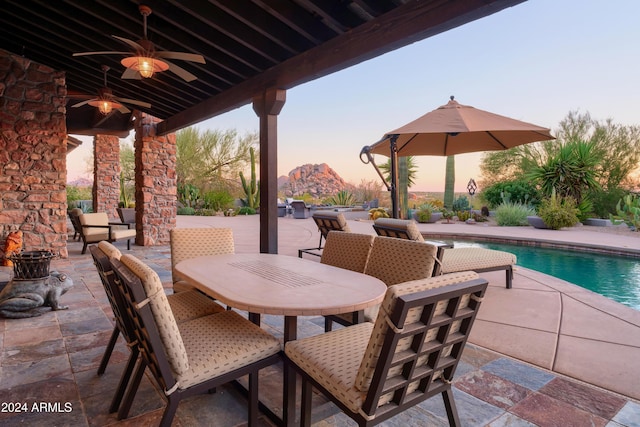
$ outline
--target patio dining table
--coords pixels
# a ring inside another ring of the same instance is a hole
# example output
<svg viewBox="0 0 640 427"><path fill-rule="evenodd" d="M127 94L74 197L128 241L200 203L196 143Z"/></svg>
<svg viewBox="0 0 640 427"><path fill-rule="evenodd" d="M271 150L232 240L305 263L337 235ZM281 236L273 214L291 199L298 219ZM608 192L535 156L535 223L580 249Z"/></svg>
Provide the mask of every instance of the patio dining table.
<svg viewBox="0 0 640 427"><path fill-rule="evenodd" d="M289 256L261 253L257 254L232 254L197 257L178 263L175 268L185 279L202 292L233 308L249 311L251 319L259 323L259 314L284 315L284 342L297 339L297 316L332 315L360 311L378 304L382 301L387 288L383 282L371 276L323 264L316 261ZM284 372L282 424L287 426L295 424L295 371L285 363Z"/></svg>

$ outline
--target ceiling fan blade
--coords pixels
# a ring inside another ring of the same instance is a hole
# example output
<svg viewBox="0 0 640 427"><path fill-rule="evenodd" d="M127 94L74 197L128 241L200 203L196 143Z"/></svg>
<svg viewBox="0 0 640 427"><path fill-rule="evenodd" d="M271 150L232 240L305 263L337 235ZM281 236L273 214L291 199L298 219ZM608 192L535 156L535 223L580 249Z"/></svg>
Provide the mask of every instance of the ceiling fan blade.
<svg viewBox="0 0 640 427"><path fill-rule="evenodd" d="M135 105L147 108L151 108L151 104L146 102L131 99L116 97L114 97L115 100L120 102L125 103L132 105Z"/></svg>
<svg viewBox="0 0 640 427"><path fill-rule="evenodd" d="M80 107L87 104L92 101L97 100L97 98L93 98L75 104L71 106L71 107L75 108Z"/></svg>
<svg viewBox="0 0 640 427"><path fill-rule="evenodd" d="M145 49L141 45L134 41L123 37L115 36L117 35L112 35L112 37L116 38L116 39L121 41L126 44L127 44L133 48L138 51L144 51ZM127 52L127 54L129 53L131 52Z"/></svg>
<svg viewBox="0 0 640 427"><path fill-rule="evenodd" d="M142 79L142 78L139 72L135 70L128 68L126 68L121 77L123 79L135 79L139 80Z"/></svg>
<svg viewBox="0 0 640 427"><path fill-rule="evenodd" d="M175 59L205 64L206 62L202 55L183 52L160 51L156 51L156 56L160 58Z"/></svg>
<svg viewBox="0 0 640 427"><path fill-rule="evenodd" d="M129 113L131 111L128 108L123 105L121 107L117 108L117 112L118 111L123 114Z"/></svg>
<svg viewBox="0 0 640 427"><path fill-rule="evenodd" d="M128 52L108 51L97 51L93 52L86 52L74 53L71 55L75 57L77 56L98 55L117 54L126 55L130 55L131 53L132 52Z"/></svg>
<svg viewBox="0 0 640 427"><path fill-rule="evenodd" d="M185 81L190 82L196 80L197 78L196 76L184 69L170 62L165 60L164 62L166 62L169 66L169 70L185 80Z"/></svg>

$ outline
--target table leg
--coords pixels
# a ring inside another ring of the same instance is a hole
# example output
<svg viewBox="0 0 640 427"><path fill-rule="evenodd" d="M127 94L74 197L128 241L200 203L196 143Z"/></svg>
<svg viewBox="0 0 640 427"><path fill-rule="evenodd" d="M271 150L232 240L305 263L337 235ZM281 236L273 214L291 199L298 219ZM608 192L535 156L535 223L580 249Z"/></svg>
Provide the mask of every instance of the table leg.
<svg viewBox="0 0 640 427"><path fill-rule="evenodd" d="M296 373L293 367L289 364L285 358L283 365L283 422L284 426L294 426L295 424L296 381ZM285 316L284 323L284 343L297 339L297 316Z"/></svg>

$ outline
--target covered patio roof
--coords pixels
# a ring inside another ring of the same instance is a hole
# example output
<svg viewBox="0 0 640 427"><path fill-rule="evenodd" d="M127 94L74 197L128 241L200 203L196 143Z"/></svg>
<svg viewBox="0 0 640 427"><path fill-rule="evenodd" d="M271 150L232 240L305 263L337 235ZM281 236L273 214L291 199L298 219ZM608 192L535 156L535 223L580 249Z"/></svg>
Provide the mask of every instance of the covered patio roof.
<svg viewBox="0 0 640 427"><path fill-rule="evenodd" d="M68 91L68 106L78 103L77 94L95 95L103 85L102 64L111 67L107 84L116 96L149 102L153 107L139 109L162 120L158 131L168 133L247 104L267 87L288 89L520 3L525 0L235 0L231 1L165 0L70 0L52 2L44 0L5 0L0 5L0 48L65 72ZM143 18L138 9L140 3L151 7L153 13L147 18L148 36L158 50L198 53L204 56L206 65L177 60L173 62L196 76L198 80L187 82L170 72L156 73L151 79L127 80L119 78L125 68L119 63L124 55L99 55L72 57L73 53L91 51L128 51L129 47L111 35L137 40L143 37ZM92 135L98 133L124 136L132 127L129 114L112 114L106 120L91 107L67 108L68 133Z"/></svg>
<svg viewBox="0 0 640 427"><path fill-rule="evenodd" d="M105 116L89 105L72 109L82 95L95 95L104 85L103 64L111 68L107 84L115 96L151 103L151 108L137 107L142 111L159 119L156 129L157 135L164 135L253 102L253 106L260 119L260 193L261 252L277 252L277 117L285 101L286 90L518 4L525 0L147 0L68 0L51 2L46 0L6 0L0 3L0 48L65 73L67 90L66 126L69 134L126 136L133 127L132 113L114 112ZM125 67L119 61L129 53L74 56L78 52L132 51L131 46L113 37L117 36L136 41L145 35L141 4L153 10L147 18L147 37L158 51L172 51L202 54L205 64L176 60L171 60L198 79L188 82L168 71L154 73L152 78L136 80L119 78Z"/></svg>

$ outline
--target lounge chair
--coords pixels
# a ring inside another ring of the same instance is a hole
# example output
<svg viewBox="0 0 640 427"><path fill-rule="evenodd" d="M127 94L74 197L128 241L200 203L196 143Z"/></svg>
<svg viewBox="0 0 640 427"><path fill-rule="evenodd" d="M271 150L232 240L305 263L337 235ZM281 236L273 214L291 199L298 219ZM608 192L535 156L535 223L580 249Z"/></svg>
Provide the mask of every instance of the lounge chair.
<svg viewBox="0 0 640 427"><path fill-rule="evenodd" d="M122 223L127 224L135 224L136 222L136 213L134 208L116 208L117 212Z"/></svg>
<svg viewBox="0 0 640 427"><path fill-rule="evenodd" d="M374 426L435 395L441 394L450 425L461 426L451 388L454 375L488 284L472 271L428 278L395 285L388 289L374 324L367 322L323 334L288 342L285 346L285 355L302 377L301 426L311 426L312 386L334 402L344 413L356 421L359 426Z"/></svg>
<svg viewBox="0 0 640 427"><path fill-rule="evenodd" d="M314 248L300 249L298 251L298 255L301 259L303 253L317 256L321 256L323 248L322 241L327 239L327 236L330 231L334 231L351 232L346 219L341 212L324 210L322 211L316 211L312 217L318 228L320 235L318 247Z"/></svg>
<svg viewBox="0 0 640 427"><path fill-rule="evenodd" d="M73 240L77 240L81 238L82 230L82 225L80 224L79 215L83 214L82 209L78 208L74 208L68 211L68 215L72 224L74 231Z"/></svg>
<svg viewBox="0 0 640 427"><path fill-rule="evenodd" d="M516 263L517 259L516 255L508 252L481 248L452 248L444 245L439 248L438 257L439 263L435 266L434 275L453 272L471 270L479 272L506 270L506 289L512 288L513 272L513 267ZM376 219L373 226L377 233L381 235L424 242L425 241L413 220L406 220L386 218Z"/></svg>
<svg viewBox="0 0 640 427"><path fill-rule="evenodd" d="M98 213L83 213L79 215L79 219L81 226L81 237L84 243L83 248L81 253L85 255L88 244L95 243L105 240L109 242L113 242L123 240L127 240L127 249L130 250L130 239L136 238L136 230L131 228L131 224L124 224L116 222L110 222L106 213L102 212Z"/></svg>
<svg viewBox="0 0 640 427"><path fill-rule="evenodd" d="M290 205L293 210L293 219L305 219L311 217L310 211L310 207L306 205L305 201L299 200L293 200Z"/></svg>

